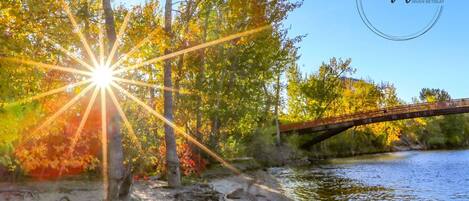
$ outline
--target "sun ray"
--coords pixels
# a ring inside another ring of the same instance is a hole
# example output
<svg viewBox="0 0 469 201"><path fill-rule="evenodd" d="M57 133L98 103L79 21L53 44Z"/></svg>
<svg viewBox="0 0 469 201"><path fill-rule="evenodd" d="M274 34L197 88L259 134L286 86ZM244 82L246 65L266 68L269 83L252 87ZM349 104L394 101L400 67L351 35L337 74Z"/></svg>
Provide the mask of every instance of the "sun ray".
<svg viewBox="0 0 469 201"><path fill-rule="evenodd" d="M172 122L167 119L162 115L140 100L118 85L114 83L110 84L128 97L144 108L150 113L154 115L166 124L173 128L176 132L180 134L189 141L197 146L218 161L224 166L232 171L237 174L240 175L241 173L238 169L229 163L221 157L212 151L207 147L201 143L196 140L198 139L196 139L187 133L181 128L176 125Z"/></svg>
<svg viewBox="0 0 469 201"><path fill-rule="evenodd" d="M96 87L91 98L89 103L86 109L82 119L72 141L72 143L70 147L70 151L73 152L75 147L78 140L81 136L81 134L88 119L90 113L98 94L100 88Z"/></svg>
<svg viewBox="0 0 469 201"><path fill-rule="evenodd" d="M102 87L101 90L101 112L102 130L101 134L102 152L102 168L103 182L105 197L106 198L108 197L107 193L108 185L109 187L108 180L108 150L107 129L107 114L106 95L106 91L104 87Z"/></svg>
<svg viewBox="0 0 469 201"><path fill-rule="evenodd" d="M92 71L93 69L93 67L81 59L79 58L69 51L62 46L46 36L44 36L44 39L54 46L54 47L62 52L74 60L79 63L83 66L87 68L88 70Z"/></svg>
<svg viewBox="0 0 469 201"><path fill-rule="evenodd" d="M85 94L89 91L90 91L93 86L93 84L91 84L81 91L78 95L77 95L70 100L67 104L62 107L55 113L51 116L37 128L35 129L29 137L30 138L34 138L39 131L49 125L55 120L62 114L77 102Z"/></svg>
<svg viewBox="0 0 469 201"><path fill-rule="evenodd" d="M112 89L108 88L107 89L107 90L110 95L110 97L114 104L117 110L129 132L131 139L137 144L137 148L139 151L143 151L142 146L135 133L133 128L128 119L116 97L115 94Z"/></svg>
<svg viewBox="0 0 469 201"><path fill-rule="evenodd" d="M132 12L129 11L126 15L117 35L116 40L115 40L110 53L107 59L105 66L110 66L116 52L119 45L119 42L124 34L128 24Z"/></svg>
<svg viewBox="0 0 469 201"><path fill-rule="evenodd" d="M139 68L146 65L152 64L157 62L162 61L179 56L180 55L201 49L202 49L222 43L242 37L254 34L255 33L263 31L272 27L269 25L267 26L263 26L258 28L243 32L231 35L215 40L195 46L185 49L178 51L165 55L155 58L151 59L141 63L137 64L121 69L115 71L114 74L116 74L135 69Z"/></svg>
<svg viewBox="0 0 469 201"><path fill-rule="evenodd" d="M91 50L91 49L87 40L81 31L80 28L77 23L74 16L71 11L69 6L68 5L65 1L66 0L62 0L63 7L75 30L87 53L95 66L99 66L95 56Z"/></svg>
<svg viewBox="0 0 469 201"><path fill-rule="evenodd" d="M91 82L91 79L87 79L87 80L82 81L64 86L59 88L48 91L34 96L23 99L24 100L16 101L15 103L23 104L26 103L36 100L65 91L74 87L80 86Z"/></svg>
<svg viewBox="0 0 469 201"><path fill-rule="evenodd" d="M81 136L82 132L87 121L92 108L98 95L99 89L100 88L96 87L90 100L80 123L72 139L71 144L69 148L67 153L66 153L65 157L69 158L73 158L73 154L76 145ZM62 176L63 171L65 167L65 164L63 163L59 171L59 177Z"/></svg>
<svg viewBox="0 0 469 201"><path fill-rule="evenodd" d="M188 91L186 90L180 90L172 88L166 87L160 85L150 84L144 82L133 80L126 79L114 77L113 80L119 82L135 85L152 88L161 89L167 91L177 92L181 94L193 94Z"/></svg>
<svg viewBox="0 0 469 201"><path fill-rule="evenodd" d="M119 60L110 67L113 70L118 68L118 66L124 62L144 45L148 42L149 42L152 37L159 31L159 29L155 29L147 36L131 49L128 53L124 54L122 58L118 59Z"/></svg>
<svg viewBox="0 0 469 201"><path fill-rule="evenodd" d="M55 70L71 73L83 75L88 76L92 76L92 73L90 72L83 71L67 67L60 66L56 65L46 64L30 60L24 59L15 58L11 57L5 57L1 58L0 56L0 60L8 61L10 62L19 63L27 65L31 65L40 68Z"/></svg>

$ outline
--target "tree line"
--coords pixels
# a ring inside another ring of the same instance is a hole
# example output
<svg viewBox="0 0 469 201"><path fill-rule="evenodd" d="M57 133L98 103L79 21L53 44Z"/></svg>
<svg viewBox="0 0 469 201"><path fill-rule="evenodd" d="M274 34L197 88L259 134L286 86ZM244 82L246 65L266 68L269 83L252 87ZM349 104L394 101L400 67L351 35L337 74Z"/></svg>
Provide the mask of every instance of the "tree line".
<svg viewBox="0 0 469 201"><path fill-rule="evenodd" d="M377 83L370 79L366 80L353 78L357 69L352 67L351 59L344 60L333 58L327 63L323 63L317 72L306 76L296 67L290 68L287 74L288 82L287 92L288 96L287 111L282 117L282 122L297 122L356 113L363 111L382 109L408 103L398 98L395 87L390 83ZM307 151L315 157L343 156L368 153L408 149L458 148L469 145L469 137L467 130L468 115L464 114L412 119L378 123L369 125L355 127L319 144L307 148ZM440 89L423 88L411 103L426 103L450 101L451 97L447 91ZM288 140L296 147L303 147L313 136L295 136Z"/></svg>

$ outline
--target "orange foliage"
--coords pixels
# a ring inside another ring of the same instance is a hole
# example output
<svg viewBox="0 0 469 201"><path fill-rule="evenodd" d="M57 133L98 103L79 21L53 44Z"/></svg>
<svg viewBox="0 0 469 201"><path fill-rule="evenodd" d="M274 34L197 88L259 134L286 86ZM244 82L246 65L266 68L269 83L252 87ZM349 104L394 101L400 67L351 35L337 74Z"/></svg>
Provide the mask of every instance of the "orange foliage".
<svg viewBox="0 0 469 201"><path fill-rule="evenodd" d="M99 108L94 108L91 113L80 137L70 157L69 152L71 148L72 139L75 134L82 117L77 115L79 110L80 113L84 108L78 106L76 110L72 109L59 117L53 124L40 131L41 137L38 139L29 138L21 141L15 150L15 154L23 170L30 176L41 179L49 179L56 178L63 175L75 175L81 173L89 167L100 152L99 128L101 127ZM70 97L59 97L52 100L47 100L43 105L46 114L51 114L56 111L70 100ZM86 105L89 100L84 99L80 105ZM39 124L51 115L47 115ZM25 133L24 136L30 135L32 133ZM64 168L60 175L60 168Z"/></svg>

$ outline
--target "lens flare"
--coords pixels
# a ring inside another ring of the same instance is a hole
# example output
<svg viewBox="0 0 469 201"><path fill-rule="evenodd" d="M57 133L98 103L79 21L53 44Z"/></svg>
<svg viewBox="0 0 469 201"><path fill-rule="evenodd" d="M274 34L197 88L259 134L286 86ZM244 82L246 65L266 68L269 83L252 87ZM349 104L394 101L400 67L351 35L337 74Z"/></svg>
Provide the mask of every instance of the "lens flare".
<svg viewBox="0 0 469 201"><path fill-rule="evenodd" d="M111 82L113 82L113 73L109 67L105 66L99 66L93 71L92 75L92 79L93 81L98 87L103 88L104 88L110 85Z"/></svg>
<svg viewBox="0 0 469 201"><path fill-rule="evenodd" d="M81 135L90 114L100 94L101 120L102 168L104 189L108 188L109 165L108 156L108 117L107 98L111 98L112 103L128 129L130 137L140 151L143 149L133 128L116 96L120 95L133 101L174 129L180 135L195 145L236 174L242 174L239 170L186 132L173 121L167 119L153 108L147 105L135 96L118 85L119 82L138 87L149 87L182 94L193 94L194 91L189 92L182 89L175 89L151 83L131 79L125 76L141 67L153 64L192 52L251 35L271 28L271 26L263 26L234 34L188 48L180 50L145 61L132 64L124 64L128 58L146 43L150 42L152 37L161 30L152 31L147 37L131 48L130 52L118 59L119 46L131 18L131 12L127 13L114 43L111 47L109 54L105 56L104 39L104 31L102 23L98 26L99 32L98 40L99 50L99 58L95 55L92 48L80 26L65 0L60 1L84 49L81 54L76 54L44 35L45 40L81 66L66 67L53 64L47 64L23 58L0 57L0 61L5 61L43 69L70 73L74 83L21 100L21 102L28 102L56 94L66 92L72 87L76 87L77 91L81 91L62 107L48 118L26 138L26 141L39 139L41 136L39 131L54 123L61 115L70 110L89 92L94 89L87 107L73 138L67 156L71 158L81 137L86 137ZM58 176L61 176L66 164L61 164Z"/></svg>

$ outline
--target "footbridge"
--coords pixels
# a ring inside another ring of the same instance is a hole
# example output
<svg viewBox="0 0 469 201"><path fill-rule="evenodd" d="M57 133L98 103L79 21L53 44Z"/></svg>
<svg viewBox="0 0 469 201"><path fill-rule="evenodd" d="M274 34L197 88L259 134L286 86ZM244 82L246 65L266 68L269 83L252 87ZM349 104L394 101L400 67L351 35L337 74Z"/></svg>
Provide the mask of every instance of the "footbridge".
<svg viewBox="0 0 469 201"><path fill-rule="evenodd" d="M338 134L350 128L357 126L375 123L407 119L423 117L457 114L465 113L469 113L469 99L456 99L448 101L442 102L423 103L404 105L366 111L334 117L326 118L303 122L280 125L280 133L286 135L286 134L315 135L312 140L313 141L308 142L308 146L314 145Z"/></svg>

